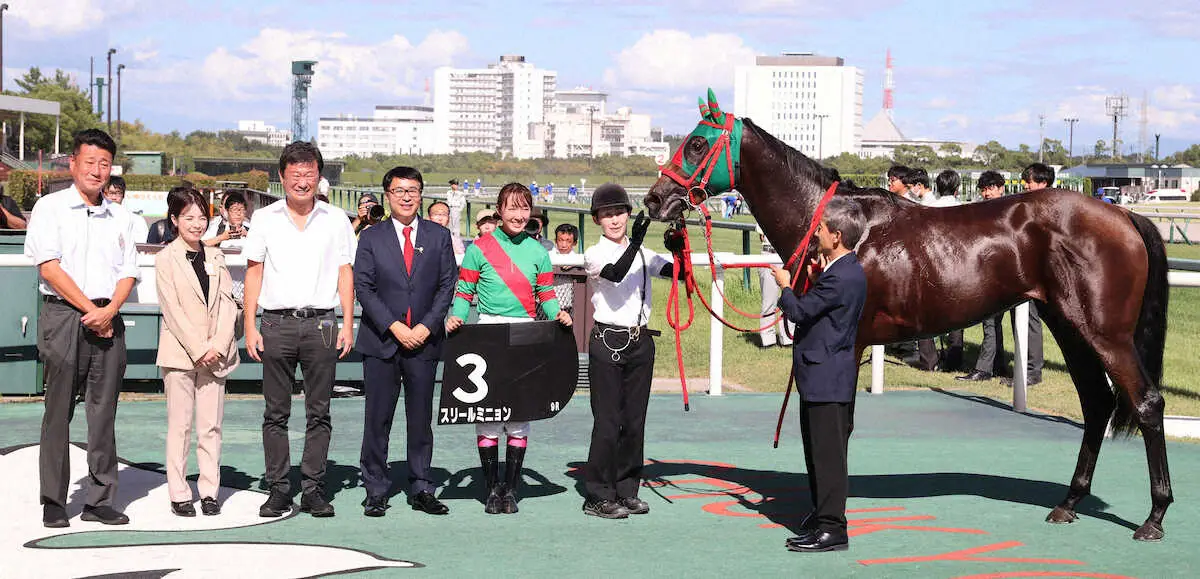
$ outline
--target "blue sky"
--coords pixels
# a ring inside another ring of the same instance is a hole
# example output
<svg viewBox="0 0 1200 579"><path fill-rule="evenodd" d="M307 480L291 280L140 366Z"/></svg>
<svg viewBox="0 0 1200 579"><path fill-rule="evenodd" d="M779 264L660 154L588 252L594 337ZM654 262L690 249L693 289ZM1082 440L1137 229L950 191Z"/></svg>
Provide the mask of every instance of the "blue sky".
<svg viewBox="0 0 1200 579"><path fill-rule="evenodd" d="M162 0L10 0L4 19L4 68L6 83L31 66L66 69L86 82L89 56L96 56L98 73L104 73L106 49L118 48L113 64L124 63L123 118L139 119L155 131L234 128L238 119L259 119L286 127L290 113L289 61L296 59L320 60L311 95L311 118L342 113L369 115L376 104L422 104L425 82L437 66L481 67L502 54L521 54L537 66L558 71L560 89L583 85L609 92L611 105L629 105L672 133L689 132L697 118L695 99L710 85L731 106L733 68L757 55L802 50L842 57L865 72L864 123L881 108L885 52L891 48L895 62L895 119L906 136L984 142L995 139L1011 147L1038 142L1038 114L1046 115L1046 136L1066 140L1065 116L1079 117L1074 137L1076 154L1112 134L1104 109L1104 97L1125 92L1130 98L1130 115L1122 128L1122 140L1132 146L1138 139L1143 96L1147 97L1149 146L1160 132L1164 154L1200 141L1200 79L1195 55L1200 54L1200 15L1193 0L1161 0L1148 7L1109 0L910 1L880 0L676 0L537 0L517 3L468 0L407 2L380 0L257 0L253 2Z"/></svg>

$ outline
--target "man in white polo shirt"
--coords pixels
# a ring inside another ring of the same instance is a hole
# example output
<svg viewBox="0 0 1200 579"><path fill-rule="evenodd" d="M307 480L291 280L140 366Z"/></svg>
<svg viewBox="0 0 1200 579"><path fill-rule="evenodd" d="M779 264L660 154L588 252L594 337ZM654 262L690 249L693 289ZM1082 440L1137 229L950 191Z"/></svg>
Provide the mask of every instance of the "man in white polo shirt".
<svg viewBox="0 0 1200 579"><path fill-rule="evenodd" d="M131 213L101 195L109 179L116 145L109 135L95 128L76 133L69 165L74 184L66 190L44 196L34 206L23 251L38 268L43 305L39 316L38 349L45 368L45 407L40 440L40 479L44 526L67 527L70 521L66 512L68 484L72 482L68 455L69 427L78 393L84 392L88 432L87 438L88 472L82 520L114 525L128 524L129 518L112 507L117 483L117 457L114 426L117 402L126 366L124 323L118 311L130 294L138 277L137 258Z"/></svg>
<svg viewBox="0 0 1200 579"><path fill-rule="evenodd" d="M260 508L260 517L279 517L293 508L288 475L290 464L288 428L297 362L302 366L306 416L305 444L301 461L302 485L301 511L316 517L333 517L334 509L324 496L324 478L331 431L330 404L337 360L352 349L354 299L352 261L356 251L356 240L345 212L315 198L324 163L318 148L307 142L295 142L284 148L279 164L285 198L255 212L243 253L248 261L245 283L245 343L249 355L263 364L265 482L271 491L268 499ZM333 308L342 306L343 324L339 330ZM258 306L263 307L261 331L255 324Z"/></svg>

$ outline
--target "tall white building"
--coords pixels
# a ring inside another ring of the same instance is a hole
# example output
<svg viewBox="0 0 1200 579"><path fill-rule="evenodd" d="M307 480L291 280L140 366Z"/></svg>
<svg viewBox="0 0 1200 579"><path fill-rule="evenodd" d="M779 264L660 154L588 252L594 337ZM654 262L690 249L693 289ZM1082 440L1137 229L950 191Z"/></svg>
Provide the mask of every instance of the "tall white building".
<svg viewBox="0 0 1200 579"><path fill-rule="evenodd" d="M735 71L734 114L751 118L757 125L807 156L814 158L826 158L848 152L857 154L862 138L863 72L858 68L845 66L842 58L820 56L809 53L785 53L780 56L758 56L754 66L740 66Z"/></svg>
<svg viewBox="0 0 1200 579"><path fill-rule="evenodd" d="M532 124L530 149L521 153L524 158L537 157L566 158L604 156L666 155L670 148L652 128L650 115L636 114L628 107L620 107L612 114L607 113L607 93L584 88L557 92L553 108L546 116L544 121Z"/></svg>
<svg viewBox="0 0 1200 579"><path fill-rule="evenodd" d="M362 118L347 114L320 118L317 135L318 145L324 157L334 159L342 158L350 155L369 156L376 154L394 155L399 154L415 155L432 154L435 148L434 111L431 107L402 105L398 106L376 106L373 117Z"/></svg>
<svg viewBox="0 0 1200 579"><path fill-rule="evenodd" d="M434 112L435 152L444 153L480 151L522 156L536 150L538 146L530 141L531 124L542 122L553 107L557 80L557 72L537 68L526 62L523 56L500 56L500 61L482 69L462 69L442 67L434 72Z"/></svg>
<svg viewBox="0 0 1200 579"><path fill-rule="evenodd" d="M240 120L237 122L238 130L231 131L244 137L249 141L276 147L283 147L292 142L292 131L284 129L279 129L260 120Z"/></svg>

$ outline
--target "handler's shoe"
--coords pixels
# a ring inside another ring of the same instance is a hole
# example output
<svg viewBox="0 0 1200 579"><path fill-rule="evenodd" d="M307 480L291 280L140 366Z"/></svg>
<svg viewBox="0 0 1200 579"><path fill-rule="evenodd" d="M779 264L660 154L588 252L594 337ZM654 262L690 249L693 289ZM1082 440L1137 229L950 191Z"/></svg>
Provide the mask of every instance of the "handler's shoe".
<svg viewBox="0 0 1200 579"><path fill-rule="evenodd" d="M631 515L647 514L649 512L650 508L647 502L636 497L624 497L618 499L619 503L626 508Z"/></svg>
<svg viewBox="0 0 1200 579"><path fill-rule="evenodd" d="M630 514L629 510L623 505L616 501L604 499L600 500L594 500L590 499L584 502L583 509L584 514L609 519L621 519L628 518Z"/></svg>

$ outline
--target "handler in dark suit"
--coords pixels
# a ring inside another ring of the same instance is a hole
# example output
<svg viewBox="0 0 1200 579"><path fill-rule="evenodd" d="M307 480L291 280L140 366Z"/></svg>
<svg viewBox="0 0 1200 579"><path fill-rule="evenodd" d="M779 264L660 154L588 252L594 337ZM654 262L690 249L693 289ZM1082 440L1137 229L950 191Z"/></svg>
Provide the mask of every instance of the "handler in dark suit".
<svg viewBox="0 0 1200 579"><path fill-rule="evenodd" d="M424 180L418 170L408 167L395 167L384 176L383 183L392 218L361 232L355 264L355 288L363 313L356 348L364 356L365 408L364 430L360 461L362 480L367 493L363 514L376 517L384 516L391 484L387 466L389 437L401 387L405 392L409 501L413 509L437 515L447 514L450 510L435 497L431 471L433 443L432 408L436 364L440 358L444 336L444 320L452 300L457 273L449 230L435 223L419 218Z"/></svg>
<svg viewBox="0 0 1200 579"><path fill-rule="evenodd" d="M777 267L772 270L782 290L779 305L785 317L796 326L793 348L793 369L801 401L801 427L811 498L815 509L804 521L802 535L787 540L788 550L806 552L845 550L848 546L845 512L848 490L847 455L859 363L855 356L856 332L866 297L867 285L863 270L852 250L857 245L865 225L862 210L854 200L835 197L828 204L817 232L821 271L810 274L814 286L808 293L798 296L790 289L790 277L787 271Z"/></svg>

